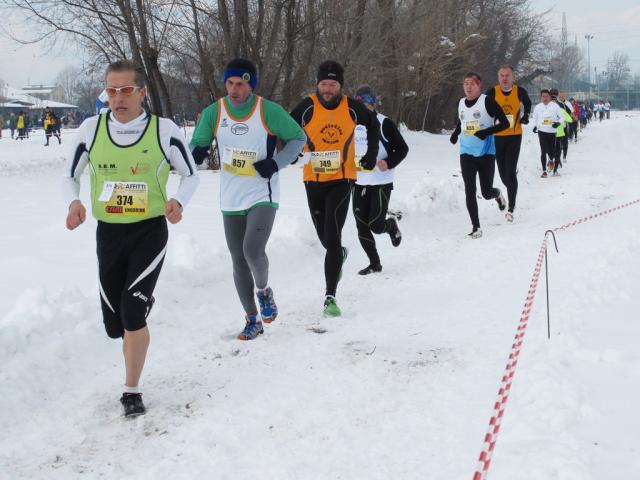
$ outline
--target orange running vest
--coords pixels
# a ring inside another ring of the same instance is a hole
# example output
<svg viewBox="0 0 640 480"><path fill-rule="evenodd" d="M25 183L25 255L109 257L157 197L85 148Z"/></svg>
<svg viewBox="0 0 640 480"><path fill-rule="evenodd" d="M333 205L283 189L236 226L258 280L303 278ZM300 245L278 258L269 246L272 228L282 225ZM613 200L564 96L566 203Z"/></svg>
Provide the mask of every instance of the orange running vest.
<svg viewBox="0 0 640 480"><path fill-rule="evenodd" d="M350 114L347 97L343 95L341 102L335 110L326 109L319 101L316 94L311 94L311 98L314 106L313 115L309 123L304 126L304 131L316 149L310 153L308 143L305 147L305 155L311 155L311 160L304 165L304 181L325 182L342 179L350 179L355 180L357 176L355 161L354 132L356 125Z"/></svg>
<svg viewBox="0 0 640 480"><path fill-rule="evenodd" d="M518 88L516 84L514 84L510 93L506 95L503 93L499 85L495 86L495 99L509 120L510 126L509 128L495 134L495 136L503 136L522 135L520 108L520 100L518 94Z"/></svg>

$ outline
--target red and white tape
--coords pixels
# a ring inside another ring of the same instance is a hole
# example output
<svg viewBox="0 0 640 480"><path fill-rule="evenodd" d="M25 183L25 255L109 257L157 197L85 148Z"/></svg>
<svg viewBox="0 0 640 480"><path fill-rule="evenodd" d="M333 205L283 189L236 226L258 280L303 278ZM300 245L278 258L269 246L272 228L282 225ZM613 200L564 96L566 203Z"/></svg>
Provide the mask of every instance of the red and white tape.
<svg viewBox="0 0 640 480"><path fill-rule="evenodd" d="M490 419L489 426L484 438L483 447L479 459L479 464L472 480L485 480L487 476L509 396L528 323L533 305L544 259L546 254L547 242L547 233L545 233L523 309L509 357L494 406L493 414ZM613 208L587 216L553 229L553 231L565 230L574 226L617 211L635 204L640 203L640 198Z"/></svg>

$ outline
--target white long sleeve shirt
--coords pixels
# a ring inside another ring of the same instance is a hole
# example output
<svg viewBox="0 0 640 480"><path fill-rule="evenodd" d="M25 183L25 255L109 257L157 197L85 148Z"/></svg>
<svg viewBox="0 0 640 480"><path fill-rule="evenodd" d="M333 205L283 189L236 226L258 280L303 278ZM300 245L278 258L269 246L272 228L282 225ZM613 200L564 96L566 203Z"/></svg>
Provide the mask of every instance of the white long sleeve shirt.
<svg viewBox="0 0 640 480"><path fill-rule="evenodd" d="M158 118L159 126L159 134L162 150L167 153L169 163L182 177L177 192L173 196L184 208L189 202L199 183L199 177L190 150L182 132L174 122L165 118ZM79 198L80 186L80 178L89 161L88 151L92 144L95 136L99 115L85 119L79 127L68 154L64 174L64 193L69 203ZM144 132L146 127L149 114L145 112L137 118L127 123L121 123L116 120L112 113L109 113L107 126L111 138L116 144L126 146L137 142Z"/></svg>
<svg viewBox="0 0 640 480"><path fill-rule="evenodd" d="M554 101L550 101L547 105L540 103L536 106L533 112L533 125L541 132L552 133L556 133L556 129L551 125L554 123L562 123L564 120L564 116L560 107Z"/></svg>

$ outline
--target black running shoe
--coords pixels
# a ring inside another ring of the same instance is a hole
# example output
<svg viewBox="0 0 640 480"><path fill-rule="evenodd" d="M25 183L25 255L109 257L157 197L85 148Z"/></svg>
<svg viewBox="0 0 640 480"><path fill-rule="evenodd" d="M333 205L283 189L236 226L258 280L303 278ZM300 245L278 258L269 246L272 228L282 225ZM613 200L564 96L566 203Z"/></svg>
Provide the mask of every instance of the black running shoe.
<svg viewBox="0 0 640 480"><path fill-rule="evenodd" d="M507 207L505 199L501 192L500 192L498 197L496 197L496 201L498 205L500 211L504 211L506 208Z"/></svg>
<svg viewBox="0 0 640 480"><path fill-rule="evenodd" d="M402 239L402 235L399 229L397 217L391 217L387 219L389 226L388 231L393 246L397 248L400 244Z"/></svg>
<svg viewBox="0 0 640 480"><path fill-rule="evenodd" d="M124 417L133 417L145 414L146 413L146 409L142 400L142 393L123 393L120 401L123 406L124 410Z"/></svg>
<svg viewBox="0 0 640 480"><path fill-rule="evenodd" d="M360 275L368 275L372 273L382 272L382 266L379 264L371 264L357 273Z"/></svg>

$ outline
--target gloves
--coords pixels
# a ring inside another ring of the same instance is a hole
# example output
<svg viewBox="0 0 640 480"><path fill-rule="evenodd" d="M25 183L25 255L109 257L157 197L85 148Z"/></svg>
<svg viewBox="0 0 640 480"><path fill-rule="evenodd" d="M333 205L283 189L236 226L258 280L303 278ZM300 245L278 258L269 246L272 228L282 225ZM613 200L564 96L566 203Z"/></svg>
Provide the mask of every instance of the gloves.
<svg viewBox="0 0 640 480"><path fill-rule="evenodd" d="M534 126L533 131L534 134L538 132L538 130L536 126L535 128Z"/></svg>
<svg viewBox="0 0 640 480"><path fill-rule="evenodd" d="M484 140L491 134L489 133L488 133L486 129L482 129L484 130L480 130L474 133L474 135L482 140Z"/></svg>
<svg viewBox="0 0 640 480"><path fill-rule="evenodd" d="M210 147L194 147L192 151L192 155L196 164L200 166L209 155L210 153Z"/></svg>
<svg viewBox="0 0 640 480"><path fill-rule="evenodd" d="M449 142L454 145L457 143L458 139L458 135L454 133L450 136Z"/></svg>
<svg viewBox="0 0 640 480"><path fill-rule="evenodd" d="M270 179L274 173L278 172L279 168L276 162L273 158L269 158L264 160L258 161L254 163L254 167L261 177L268 179Z"/></svg>
<svg viewBox="0 0 640 480"><path fill-rule="evenodd" d="M375 167L377 163L377 159L371 155L367 152L360 160L360 166L367 170L373 170Z"/></svg>
<svg viewBox="0 0 640 480"><path fill-rule="evenodd" d="M558 128L560 126L560 122L553 122L551 126L554 128Z"/></svg>
<svg viewBox="0 0 640 480"><path fill-rule="evenodd" d="M525 125L529 123L529 116L528 114L524 114L520 122L521 124Z"/></svg>

